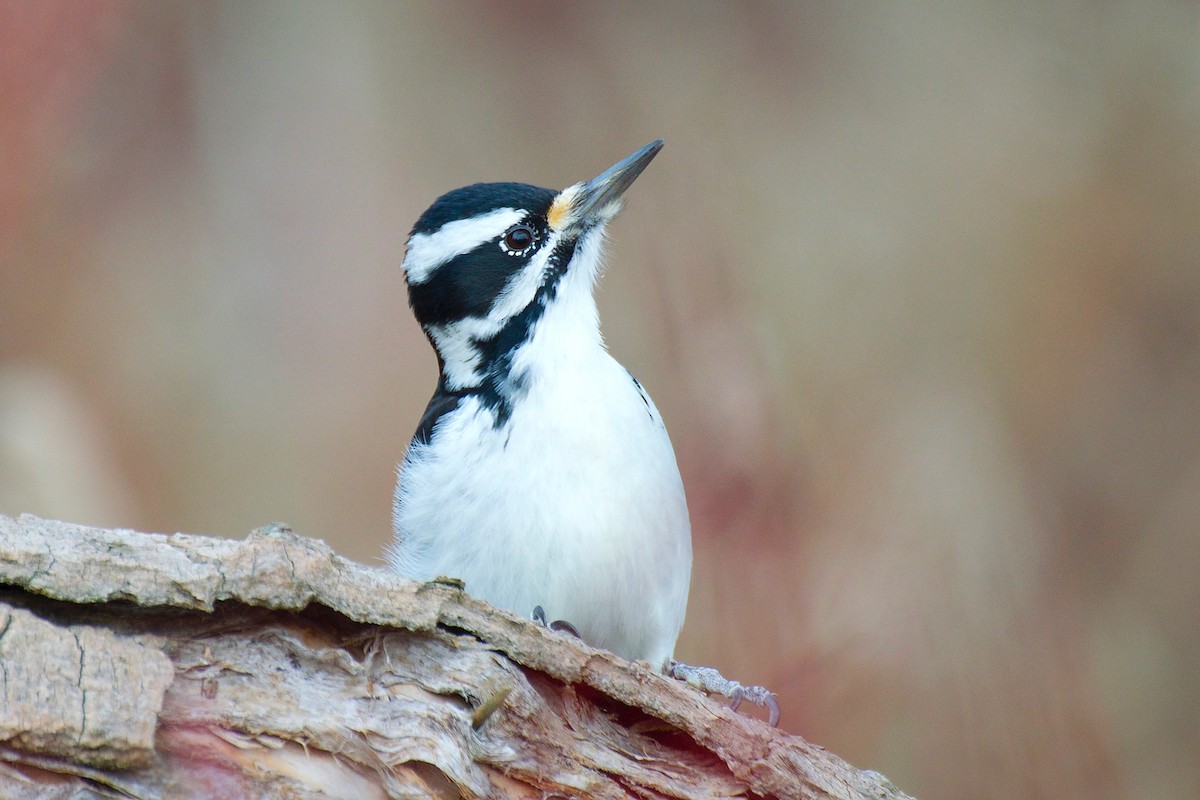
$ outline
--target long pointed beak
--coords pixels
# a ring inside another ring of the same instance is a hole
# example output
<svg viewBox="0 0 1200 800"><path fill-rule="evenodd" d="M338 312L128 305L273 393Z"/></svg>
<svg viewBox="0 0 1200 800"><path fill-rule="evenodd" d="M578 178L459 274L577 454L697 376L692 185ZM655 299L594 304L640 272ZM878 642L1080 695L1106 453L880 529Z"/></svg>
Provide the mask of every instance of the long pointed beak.
<svg viewBox="0 0 1200 800"><path fill-rule="evenodd" d="M549 218L553 227L587 227L608 221L620 210L619 202L623 194L665 144L662 139L656 139L587 182L573 186L563 192L552 206Z"/></svg>

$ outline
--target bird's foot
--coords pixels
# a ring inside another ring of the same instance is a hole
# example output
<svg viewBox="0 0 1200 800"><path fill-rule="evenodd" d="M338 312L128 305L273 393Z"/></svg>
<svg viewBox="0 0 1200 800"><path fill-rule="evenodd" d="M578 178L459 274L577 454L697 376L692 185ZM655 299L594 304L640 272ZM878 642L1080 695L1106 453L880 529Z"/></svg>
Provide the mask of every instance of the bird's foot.
<svg viewBox="0 0 1200 800"><path fill-rule="evenodd" d="M736 681L725 678L717 669L711 667L693 666L671 660L668 672L670 676L706 693L722 695L730 700L730 708L736 710L743 700L767 708L769 725L775 728L780 717L780 707L774 694L762 686L745 686Z"/></svg>
<svg viewBox="0 0 1200 800"><path fill-rule="evenodd" d="M533 621L550 630L558 632L565 632L577 638L582 638L573 624L564 620L558 620L547 622L546 614L542 606L538 605L533 610L530 617Z"/></svg>

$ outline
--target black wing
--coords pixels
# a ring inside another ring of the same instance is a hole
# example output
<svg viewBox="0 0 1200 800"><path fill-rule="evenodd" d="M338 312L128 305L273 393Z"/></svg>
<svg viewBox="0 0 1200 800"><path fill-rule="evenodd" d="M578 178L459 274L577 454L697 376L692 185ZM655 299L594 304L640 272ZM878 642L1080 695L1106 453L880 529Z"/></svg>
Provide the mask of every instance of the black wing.
<svg viewBox="0 0 1200 800"><path fill-rule="evenodd" d="M439 379L438 386L429 402L415 433L413 437L413 443L428 445L431 439L434 427L443 416L455 410L464 396L464 392L450 392L445 389L444 379Z"/></svg>

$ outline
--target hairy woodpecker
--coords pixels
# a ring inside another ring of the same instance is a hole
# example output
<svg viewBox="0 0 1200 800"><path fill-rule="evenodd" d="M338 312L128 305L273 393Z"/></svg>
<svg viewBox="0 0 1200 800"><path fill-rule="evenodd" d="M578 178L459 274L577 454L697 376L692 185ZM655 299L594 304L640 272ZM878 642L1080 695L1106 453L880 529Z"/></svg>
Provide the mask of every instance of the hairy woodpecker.
<svg viewBox="0 0 1200 800"><path fill-rule="evenodd" d="M638 381L608 353L601 336L593 290L601 265L605 227L620 211L623 194L664 145L658 139L588 181L556 191L519 183L481 183L452 191L437 199L419 218L411 232L403 265L413 312L437 354L441 377L400 466L394 498L394 541L387 558L400 574L421 581L447 576L463 579L467 593L514 612L563 619L587 643L671 673L673 650L684 620L692 562L690 525L682 482L667 431L653 402ZM710 670L678 666L691 671L674 674L704 689L763 702Z"/></svg>

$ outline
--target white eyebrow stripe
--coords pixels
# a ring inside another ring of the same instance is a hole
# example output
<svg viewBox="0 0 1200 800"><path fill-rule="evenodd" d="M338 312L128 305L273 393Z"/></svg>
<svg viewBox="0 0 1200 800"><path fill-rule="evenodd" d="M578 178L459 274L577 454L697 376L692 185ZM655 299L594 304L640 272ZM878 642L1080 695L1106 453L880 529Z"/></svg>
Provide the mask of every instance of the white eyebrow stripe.
<svg viewBox="0 0 1200 800"><path fill-rule="evenodd" d="M415 234L410 238L403 266L409 283L414 285L425 282L438 267L457 256L470 251L482 243L498 236L525 216L526 212L512 208L502 208L473 218L448 222L432 234Z"/></svg>

